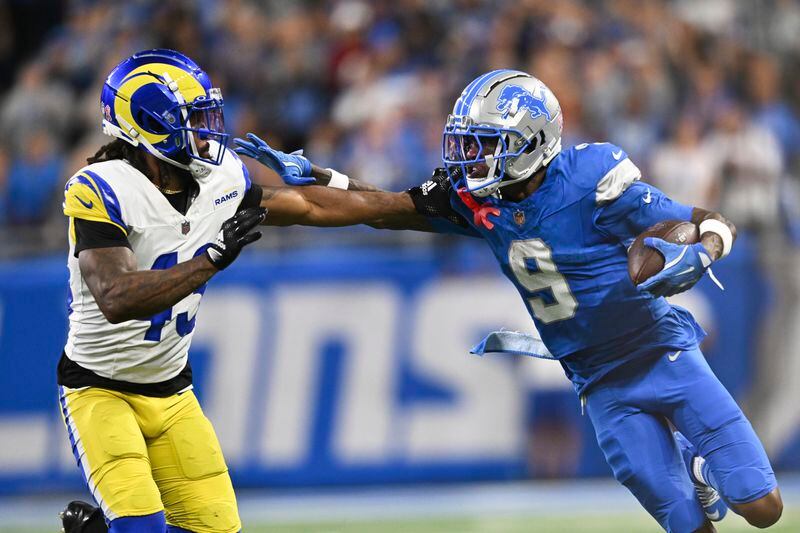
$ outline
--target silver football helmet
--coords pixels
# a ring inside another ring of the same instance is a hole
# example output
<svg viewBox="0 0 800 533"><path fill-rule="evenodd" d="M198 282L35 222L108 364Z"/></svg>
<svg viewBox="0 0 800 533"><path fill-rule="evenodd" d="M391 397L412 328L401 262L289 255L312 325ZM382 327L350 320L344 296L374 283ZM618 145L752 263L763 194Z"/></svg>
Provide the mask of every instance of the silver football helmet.
<svg viewBox="0 0 800 533"><path fill-rule="evenodd" d="M497 70L479 76L464 89L449 116L443 134L443 163L455 187L464 187L476 197L490 196L500 188L526 179L551 161L561 150L561 139L563 120L560 106L555 96L545 84L527 73L513 70Z"/></svg>

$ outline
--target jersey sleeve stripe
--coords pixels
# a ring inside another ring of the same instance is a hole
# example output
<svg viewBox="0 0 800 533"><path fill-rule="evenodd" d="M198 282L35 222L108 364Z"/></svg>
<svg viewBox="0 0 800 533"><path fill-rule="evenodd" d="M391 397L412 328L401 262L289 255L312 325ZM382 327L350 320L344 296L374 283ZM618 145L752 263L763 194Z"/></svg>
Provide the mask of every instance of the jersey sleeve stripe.
<svg viewBox="0 0 800 533"><path fill-rule="evenodd" d="M84 173L97 185L102 197L103 202L110 217L113 222L122 227L126 227L122 217L121 207L117 195L105 180L95 173L89 170L85 170Z"/></svg>
<svg viewBox="0 0 800 533"><path fill-rule="evenodd" d="M605 174L602 179L598 182L596 190L596 203L599 205L604 205L616 199L633 183L641 179L641 171L629 158L625 158Z"/></svg>
<svg viewBox="0 0 800 533"><path fill-rule="evenodd" d="M128 234L127 227L122 219L119 204L115 194L104 180L91 171L82 171L69 180L65 189L64 212L66 216L108 223L115 225L126 235Z"/></svg>
<svg viewBox="0 0 800 533"><path fill-rule="evenodd" d="M100 192L97 188L95 184L85 175L83 173L79 173L74 176L66 183L64 191L66 193L71 187L77 183L83 184L89 188L94 195L100 197Z"/></svg>

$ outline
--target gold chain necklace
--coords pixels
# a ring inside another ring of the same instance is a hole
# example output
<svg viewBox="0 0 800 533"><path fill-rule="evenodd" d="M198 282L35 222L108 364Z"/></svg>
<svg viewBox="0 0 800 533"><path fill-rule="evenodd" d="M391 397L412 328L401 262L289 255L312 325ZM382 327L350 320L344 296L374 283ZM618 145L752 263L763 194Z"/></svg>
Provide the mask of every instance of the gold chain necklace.
<svg viewBox="0 0 800 533"><path fill-rule="evenodd" d="M175 189L175 190L164 187L162 187L154 183L154 184L158 190L165 194L176 194L184 192L185 189L181 188L182 189Z"/></svg>

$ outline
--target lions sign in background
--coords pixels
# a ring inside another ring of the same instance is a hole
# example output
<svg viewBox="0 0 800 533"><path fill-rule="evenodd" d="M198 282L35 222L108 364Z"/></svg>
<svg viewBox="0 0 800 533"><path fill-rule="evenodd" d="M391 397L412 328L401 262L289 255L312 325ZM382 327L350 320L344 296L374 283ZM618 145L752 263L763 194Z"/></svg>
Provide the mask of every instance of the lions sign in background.
<svg viewBox="0 0 800 533"><path fill-rule="evenodd" d="M587 422L580 417L579 405L557 362L502 356L474 357L467 352L487 332L502 327L530 332L532 325L514 288L492 268L482 274L443 274L453 269L429 251L328 250L307 252L250 254L211 283L200 309L191 355L196 390L216 428L238 487L354 483L522 478L527 475L528 449L536 450L537 435L528 431L536 416L554 417L574 426L584 446L573 471L581 476L608 473ZM0 266L0 490L8 492L78 489L81 483L57 409L55 368L66 334L66 274L61 257ZM695 309L711 309L699 318L705 327L716 330L708 358L734 393L746 391L754 329L745 326L756 317L763 288L753 281L747 245L717 269L729 289L723 294L705 282L691 293ZM483 245L464 243L468 254L486 255ZM778 464L796 447L788 445L774 456ZM547 402L555 394L563 401Z"/></svg>

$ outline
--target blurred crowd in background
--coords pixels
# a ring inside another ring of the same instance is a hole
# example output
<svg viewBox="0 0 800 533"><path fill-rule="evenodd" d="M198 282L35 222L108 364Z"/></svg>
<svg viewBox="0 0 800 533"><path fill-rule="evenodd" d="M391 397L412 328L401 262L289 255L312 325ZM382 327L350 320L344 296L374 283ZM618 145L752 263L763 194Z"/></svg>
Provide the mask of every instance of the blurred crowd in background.
<svg viewBox="0 0 800 533"><path fill-rule="evenodd" d="M460 91L477 75L497 67L526 70L546 83L560 100L564 116L564 148L583 142L610 141L624 148L649 181L680 202L723 212L756 245L758 266L776 288L757 355L759 362L748 411L763 423L759 429L768 443L787 428L787 412L800 419L800 409L792 393L774 397L779 391L794 391L793 377L800 374L800 358L792 357L800 341L800 122L800 0L512 0L323 0L126 0L8 0L0 3L0 259L66 252L66 219L61 213L63 183L111 138L102 135L99 97L104 78L117 63L134 52L158 46L179 50L198 61L224 93L226 130L236 137L252 130L274 146L289 151L303 147L311 160L393 191L422 183L440 163L442 126ZM275 228L254 246L278 248L308 245L380 244L390 246L433 244L463 269L497 269L489 253L460 262L460 244L445 249L437 236L352 229ZM561 408L542 402L554 414L540 434L552 436L552 458L538 443L537 454L548 464L536 468L541 476L570 473L559 465L575 462L575 423L563 414L575 411L572 393ZM257 163L250 164L255 182L279 185L278 177Z"/></svg>
<svg viewBox="0 0 800 533"><path fill-rule="evenodd" d="M460 90L479 73L496 68L517 68L532 73L551 87L563 107L565 146L590 141L611 141L624 147L649 180L679 201L721 210L741 228L800 238L800 119L800 2L793 0L734 1L530 0L484 2L479 0L307 1L270 0L184 1L131 0L126 2L13 0L0 4L0 254L5 256L64 250L66 233L60 207L63 182L109 139L100 132L99 94L105 76L121 59L138 50L154 47L174 48L194 58L223 90L227 131L237 136L253 130L277 147L292 150L303 147L314 163L333 167L387 189L399 190L422 182L439 163L442 125ZM273 184L277 177L253 163L256 180ZM284 232L291 243L302 242L303 230ZM288 243L277 230L263 245Z"/></svg>

